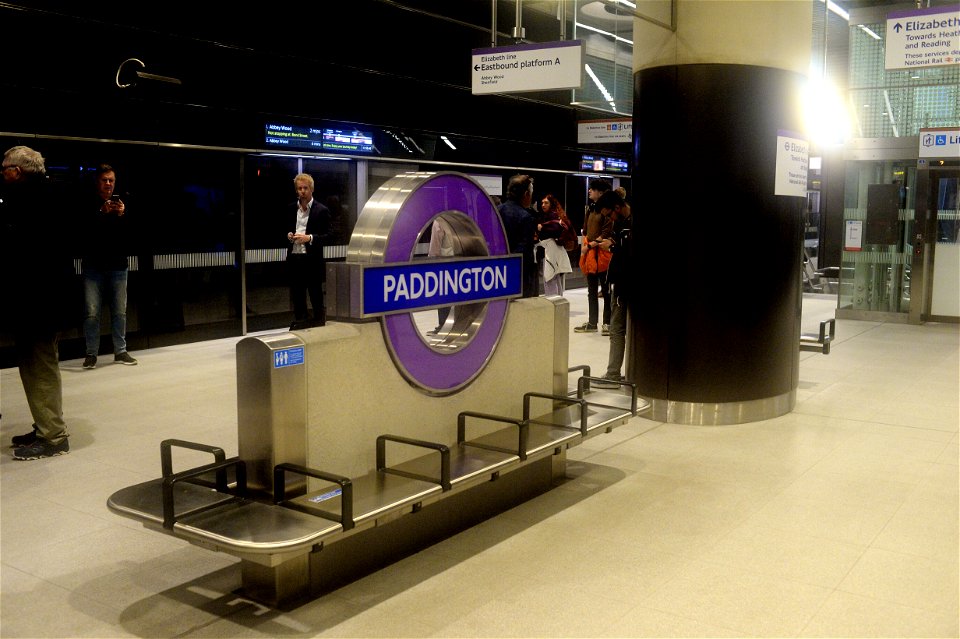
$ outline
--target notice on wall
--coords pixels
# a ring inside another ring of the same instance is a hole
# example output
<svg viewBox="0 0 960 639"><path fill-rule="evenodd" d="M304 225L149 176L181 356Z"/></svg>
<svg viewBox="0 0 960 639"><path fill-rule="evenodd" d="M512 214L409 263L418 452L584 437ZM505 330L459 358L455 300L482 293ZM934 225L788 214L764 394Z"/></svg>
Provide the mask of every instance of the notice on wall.
<svg viewBox="0 0 960 639"><path fill-rule="evenodd" d="M779 195L803 197L807 197L807 176L809 160L809 144L797 134L784 130L778 131L774 195Z"/></svg>
<svg viewBox="0 0 960 639"><path fill-rule="evenodd" d="M490 195L502 196L503 192L503 179L500 175L468 174L471 178L478 182L483 189Z"/></svg>
<svg viewBox="0 0 960 639"><path fill-rule="evenodd" d="M889 70L954 65L960 62L960 4L948 6L890 12L887 17L885 48L885 68Z"/></svg>
<svg viewBox="0 0 960 639"><path fill-rule="evenodd" d="M845 225L844 246L844 251L862 251L863 224L863 220L847 220Z"/></svg>

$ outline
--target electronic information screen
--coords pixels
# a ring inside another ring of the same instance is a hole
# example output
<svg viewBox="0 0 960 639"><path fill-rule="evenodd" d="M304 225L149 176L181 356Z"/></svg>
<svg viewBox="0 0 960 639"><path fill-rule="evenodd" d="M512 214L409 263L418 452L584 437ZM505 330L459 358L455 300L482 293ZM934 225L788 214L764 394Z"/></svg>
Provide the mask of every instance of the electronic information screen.
<svg viewBox="0 0 960 639"><path fill-rule="evenodd" d="M265 143L269 147L316 151L320 152L371 153L375 152L372 133L358 130L345 129L305 127L285 124L267 123L265 127Z"/></svg>
<svg viewBox="0 0 960 639"><path fill-rule="evenodd" d="M619 158L591 155L582 155L579 170L582 171L601 172L621 174L629 173L629 167L627 161Z"/></svg>

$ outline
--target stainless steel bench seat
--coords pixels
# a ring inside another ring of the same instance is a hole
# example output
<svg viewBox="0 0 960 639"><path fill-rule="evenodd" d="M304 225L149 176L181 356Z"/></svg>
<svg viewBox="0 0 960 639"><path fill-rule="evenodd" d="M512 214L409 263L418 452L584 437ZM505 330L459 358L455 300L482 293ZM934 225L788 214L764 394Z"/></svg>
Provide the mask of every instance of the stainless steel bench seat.
<svg viewBox="0 0 960 639"><path fill-rule="evenodd" d="M162 526L164 519L162 492L163 479L159 478L121 489L108 498L107 506L114 513L144 522ZM224 504L234 499L232 495L220 493L209 487L188 483L180 483L174 487L175 500L186 510L190 510Z"/></svg>

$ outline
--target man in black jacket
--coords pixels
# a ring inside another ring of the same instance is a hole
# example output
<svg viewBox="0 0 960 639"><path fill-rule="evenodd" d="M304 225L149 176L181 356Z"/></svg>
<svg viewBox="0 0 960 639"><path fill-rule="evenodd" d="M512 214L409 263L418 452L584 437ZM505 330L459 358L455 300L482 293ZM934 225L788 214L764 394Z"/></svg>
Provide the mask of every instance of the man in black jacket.
<svg viewBox="0 0 960 639"><path fill-rule="evenodd" d="M323 288L325 280L325 263L323 248L330 238L330 221L327 207L313 199L314 183L312 176L302 173L293 178L298 200L288 208L289 223L293 225L294 230L287 233L287 238L290 243L287 256L290 281L290 288L295 318L290 328L292 330L325 325L325 306ZM307 297L308 292L313 310L313 319L308 318Z"/></svg>
<svg viewBox="0 0 960 639"><path fill-rule="evenodd" d="M497 209L503 223L511 253L522 254L522 297L537 297L539 293L539 275L535 257L536 231L536 221L531 209L533 193L533 178L528 175L515 175L509 181L505 201Z"/></svg>
<svg viewBox="0 0 960 639"><path fill-rule="evenodd" d="M40 153L26 146L16 146L6 150L2 161L3 189L0 195L0 218L2 222L2 271L4 296L7 306L2 316L4 328L13 334L19 372L34 423L32 432L12 437L14 460L29 460L56 456L69 452L68 434L62 411L62 385L59 367L58 332L69 327L75 319L68 308L71 302L80 302L72 295L73 268L69 253L62 244L66 234L61 219L62 199L55 197L47 179L44 160Z"/></svg>
<svg viewBox="0 0 960 639"><path fill-rule="evenodd" d="M614 221L612 237L601 240L600 250L610 251L612 255L607 274L609 290L608 302L611 306L611 318L609 327L610 343L607 370L603 377L607 382L594 383L599 387L617 387L624 378L620 373L624 358L627 312L627 302L630 292L631 276L629 272L630 264L630 237L632 224L630 207L617 191L609 190L602 194L596 202L596 210L611 217Z"/></svg>

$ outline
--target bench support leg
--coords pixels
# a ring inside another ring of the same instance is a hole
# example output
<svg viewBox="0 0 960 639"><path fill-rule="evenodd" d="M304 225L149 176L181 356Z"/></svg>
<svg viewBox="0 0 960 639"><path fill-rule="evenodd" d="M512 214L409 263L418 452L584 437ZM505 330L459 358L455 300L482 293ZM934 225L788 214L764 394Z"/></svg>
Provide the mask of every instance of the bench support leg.
<svg viewBox="0 0 960 639"><path fill-rule="evenodd" d="M552 464L552 483L555 485L560 483L566 479L567 453L567 449L564 447L559 453L555 454L550 457Z"/></svg>
<svg viewBox="0 0 960 639"><path fill-rule="evenodd" d="M310 595L309 556L305 554L285 561L274 567L269 567L247 560L242 560L241 565L242 593L246 597L270 607L279 607Z"/></svg>

